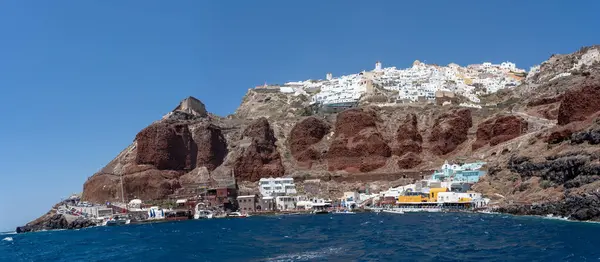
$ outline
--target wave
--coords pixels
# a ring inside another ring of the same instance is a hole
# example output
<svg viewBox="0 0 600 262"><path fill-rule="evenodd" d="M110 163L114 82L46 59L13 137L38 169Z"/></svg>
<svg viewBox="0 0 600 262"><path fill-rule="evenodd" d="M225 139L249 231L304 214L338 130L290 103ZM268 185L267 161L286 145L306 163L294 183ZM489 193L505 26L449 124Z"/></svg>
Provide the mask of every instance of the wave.
<svg viewBox="0 0 600 262"><path fill-rule="evenodd" d="M13 238L11 237L5 237L5 238L1 240L3 241L7 241L12 242L13 240Z"/></svg>
<svg viewBox="0 0 600 262"><path fill-rule="evenodd" d="M10 231L12 232L4 232L0 233L0 235L11 235L18 234L14 231Z"/></svg>
<svg viewBox="0 0 600 262"><path fill-rule="evenodd" d="M272 258L268 258L264 261L302 261L322 259L326 257L340 253L344 250L338 247L339 248L325 248L315 251L309 251L297 253L288 254L280 255Z"/></svg>

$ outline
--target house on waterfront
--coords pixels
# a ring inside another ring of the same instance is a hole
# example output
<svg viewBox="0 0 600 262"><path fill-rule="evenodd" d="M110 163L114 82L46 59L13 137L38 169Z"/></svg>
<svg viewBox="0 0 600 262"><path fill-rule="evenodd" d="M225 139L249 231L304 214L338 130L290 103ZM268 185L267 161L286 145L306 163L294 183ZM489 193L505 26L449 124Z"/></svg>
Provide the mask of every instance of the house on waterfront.
<svg viewBox="0 0 600 262"><path fill-rule="evenodd" d="M314 198L298 197L298 200L296 204L296 208L302 210L315 210L315 209L319 210L327 208L332 206L331 202L321 198Z"/></svg>
<svg viewBox="0 0 600 262"><path fill-rule="evenodd" d="M261 209L262 207L260 206L259 199L257 195L245 195L243 196L238 196L237 199L239 210L246 213L251 213Z"/></svg>
<svg viewBox="0 0 600 262"><path fill-rule="evenodd" d="M275 211L276 209L275 201L274 197L266 196L267 197L262 197L258 198L258 203L256 207L256 210L259 211Z"/></svg>
<svg viewBox="0 0 600 262"><path fill-rule="evenodd" d="M261 210L265 211L276 210L291 210L296 209L296 204L298 200L296 196L297 192L293 178L285 178L281 177L275 178L269 177L271 178L261 178L258 183L261 196L260 203L261 201Z"/></svg>

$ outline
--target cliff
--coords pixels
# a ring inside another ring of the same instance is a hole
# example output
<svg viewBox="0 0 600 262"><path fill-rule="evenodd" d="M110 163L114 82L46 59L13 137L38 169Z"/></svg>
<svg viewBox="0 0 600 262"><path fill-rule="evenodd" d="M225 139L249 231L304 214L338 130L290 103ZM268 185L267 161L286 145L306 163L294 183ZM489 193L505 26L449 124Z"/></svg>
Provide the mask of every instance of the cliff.
<svg viewBox="0 0 600 262"><path fill-rule="evenodd" d="M598 196L599 177L600 131L596 120L600 106L600 59L596 54L600 48L594 45L568 55L555 55L541 65L539 72L531 72L520 86L482 97L483 108L469 108L421 103L405 104L384 104L370 103L338 113L326 113L311 106L307 94L282 93L275 89L250 89L233 116L219 117L208 113L201 101L191 97L183 100L172 112L139 132L132 143L97 173L88 178L83 187L83 199L93 202L119 201L120 192L119 181L123 176L126 199L153 200L194 195L199 183L215 186L223 181L236 181L242 189L255 190L257 180L263 177L291 176L298 179L300 192L313 194L309 186L303 187L302 181L318 177L322 182L316 186L321 194L339 198L345 190L355 190L368 184L372 191L408 183L437 168L446 160L474 161L481 160L488 162L489 173L474 187L494 200L494 204L506 212L522 214L558 214L577 219L600 219Z"/></svg>

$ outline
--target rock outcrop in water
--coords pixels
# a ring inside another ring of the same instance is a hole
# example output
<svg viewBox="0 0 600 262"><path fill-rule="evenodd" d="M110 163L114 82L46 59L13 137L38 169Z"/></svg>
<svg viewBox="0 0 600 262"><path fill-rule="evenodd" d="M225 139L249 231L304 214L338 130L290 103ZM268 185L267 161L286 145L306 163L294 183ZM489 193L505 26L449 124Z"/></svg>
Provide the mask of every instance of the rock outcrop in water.
<svg viewBox="0 0 600 262"><path fill-rule="evenodd" d="M57 214L53 212L50 212L45 215L31 222L24 226L17 227L15 231L18 233L22 233L40 231L45 230L68 229L77 229L89 227L97 225L90 220L81 217L75 218L68 218L64 215L60 214Z"/></svg>

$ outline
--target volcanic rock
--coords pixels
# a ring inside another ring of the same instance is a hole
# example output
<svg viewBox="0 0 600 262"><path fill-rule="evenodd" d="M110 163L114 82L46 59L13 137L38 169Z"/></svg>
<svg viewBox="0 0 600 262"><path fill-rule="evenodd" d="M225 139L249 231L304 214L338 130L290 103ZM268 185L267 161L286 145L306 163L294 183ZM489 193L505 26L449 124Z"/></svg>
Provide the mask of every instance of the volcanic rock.
<svg viewBox="0 0 600 262"><path fill-rule="evenodd" d="M90 220L80 217L69 222L65 216L61 214L57 214L50 212L49 213L26 225L22 226L16 228L16 233L34 232L39 231L45 230L68 229L79 229L87 227L95 226L96 224Z"/></svg>
<svg viewBox="0 0 600 262"><path fill-rule="evenodd" d="M499 116L491 118L479 124L476 135L477 139L472 145L472 149L475 150L485 145L495 146L496 145L515 138L524 134L527 132L528 123L520 117L512 115L506 116Z"/></svg>
<svg viewBox="0 0 600 262"><path fill-rule="evenodd" d="M412 113L408 114L400 125L396 133L396 140L397 144L394 146L393 153L395 155L401 156L409 152L418 153L422 152L422 144L423 140L421 134L419 133L418 126L417 118L416 114Z"/></svg>
<svg viewBox="0 0 600 262"><path fill-rule="evenodd" d="M226 140L223 135L220 128L212 124L207 125L202 125L196 128L193 133L197 149L196 167L200 167L205 166L210 171L214 170L217 167L222 164L228 152Z"/></svg>
<svg viewBox="0 0 600 262"><path fill-rule="evenodd" d="M409 152L400 157L400 158L397 162L398 167L402 169L408 169L413 168L419 165L422 161L421 157L417 154L413 152Z"/></svg>
<svg viewBox="0 0 600 262"><path fill-rule="evenodd" d="M472 127L472 122L471 111L468 109L459 109L457 110L453 110L438 117L435 121L433 125L429 140L431 144L431 152L437 155L444 155L453 151L461 144L467 140L468 132L469 128Z"/></svg>
<svg viewBox="0 0 600 262"><path fill-rule="evenodd" d="M242 152L239 157L235 160L234 167L236 180L257 182L260 178L273 177L279 177L284 175L285 170L282 164L280 155L275 144L276 140L274 133L267 119L263 117L255 120L246 127L242 134L242 139L250 140L250 144L246 148L242 148Z"/></svg>
<svg viewBox="0 0 600 262"><path fill-rule="evenodd" d="M290 149L292 155L297 161L302 162L319 161L321 158L321 152L313 147L313 145L321 141L325 135L329 133L331 127L327 122L315 117L308 117L296 124L292 129L288 141Z"/></svg>
<svg viewBox="0 0 600 262"><path fill-rule="evenodd" d="M387 160L391 155L391 149L384 140L377 127L378 118L376 112L360 109L349 109L338 114L335 126L334 136L326 156L328 163L329 170L333 171L338 170L345 170L349 172L368 172L384 166Z"/></svg>
<svg viewBox="0 0 600 262"><path fill-rule="evenodd" d="M137 149L136 164L148 164L153 166L160 170L192 170L196 165L198 149L189 130L188 125L175 122L157 122L147 127L136 135Z"/></svg>
<svg viewBox="0 0 600 262"><path fill-rule="evenodd" d="M585 120L589 116L599 111L600 111L600 79L597 79L585 84L580 88L570 90L566 92L559 108L558 115L558 125L565 125L572 122Z"/></svg>

